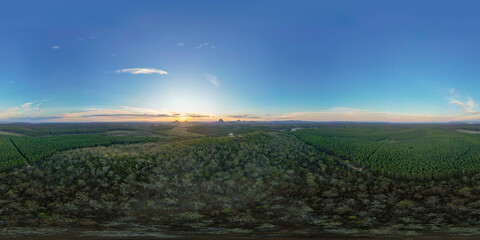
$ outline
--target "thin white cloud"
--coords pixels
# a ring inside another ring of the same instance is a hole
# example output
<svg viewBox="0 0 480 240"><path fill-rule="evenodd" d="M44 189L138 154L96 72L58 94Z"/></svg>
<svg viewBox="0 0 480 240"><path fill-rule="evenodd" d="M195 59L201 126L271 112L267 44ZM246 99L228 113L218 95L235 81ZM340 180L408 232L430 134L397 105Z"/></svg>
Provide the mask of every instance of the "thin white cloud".
<svg viewBox="0 0 480 240"><path fill-rule="evenodd" d="M43 102L28 102L18 106L14 106L6 109L1 109L0 112L0 120L4 120L21 117L30 117L35 116L37 115L39 110L40 110L40 106Z"/></svg>
<svg viewBox="0 0 480 240"><path fill-rule="evenodd" d="M219 86L218 80L216 76L211 74L205 74L205 76L206 80L210 82L213 86L218 87L218 84Z"/></svg>
<svg viewBox="0 0 480 240"><path fill-rule="evenodd" d="M25 109L30 109L31 105L32 107L33 102L27 102L29 103L25 103L20 106Z"/></svg>
<svg viewBox="0 0 480 240"><path fill-rule="evenodd" d="M182 46L186 45L182 42L177 42L177 44L176 45L181 47Z"/></svg>
<svg viewBox="0 0 480 240"><path fill-rule="evenodd" d="M159 114L165 114L169 112L160 110L155 109L145 108L134 107L126 106L122 106L122 109L129 112L133 113L142 114L148 114L152 115Z"/></svg>
<svg viewBox="0 0 480 240"><path fill-rule="evenodd" d="M60 46L57 45L50 47L55 50L61 49L60 48Z"/></svg>
<svg viewBox="0 0 480 240"><path fill-rule="evenodd" d="M468 100L464 102L460 101L456 99L451 99L449 103L452 104L456 105L463 109L465 112L475 114L480 112L473 110L477 105L473 100L474 99L468 98Z"/></svg>
<svg viewBox="0 0 480 240"><path fill-rule="evenodd" d="M480 113L479 111L475 111L474 108L478 106L477 105L472 98L468 97L461 97L453 87L449 92L450 92L450 97L448 98L449 104L455 105L459 107L465 111L466 113L475 114Z"/></svg>
<svg viewBox="0 0 480 240"><path fill-rule="evenodd" d="M157 74L164 75L169 73L163 70L152 68L127 68L125 69L116 70L115 72L120 73L140 74Z"/></svg>
<svg viewBox="0 0 480 240"><path fill-rule="evenodd" d="M49 121L68 122L100 122L105 121L109 122L130 121L171 121L178 120L181 116L185 116L188 119L194 119L197 121L214 120L213 116L201 113L181 113L169 111L165 111L153 109L124 106L119 108L101 109L103 108L87 108L77 112L65 113L54 116L55 119Z"/></svg>
<svg viewBox="0 0 480 240"><path fill-rule="evenodd" d="M197 45L197 47L195 48L199 49L205 47L209 45L209 43L204 43Z"/></svg>

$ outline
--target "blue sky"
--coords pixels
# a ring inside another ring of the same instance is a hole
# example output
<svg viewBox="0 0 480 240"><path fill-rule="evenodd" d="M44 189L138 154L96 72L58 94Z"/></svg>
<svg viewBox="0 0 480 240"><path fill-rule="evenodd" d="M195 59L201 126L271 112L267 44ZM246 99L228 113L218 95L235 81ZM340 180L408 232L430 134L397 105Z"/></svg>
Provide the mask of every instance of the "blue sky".
<svg viewBox="0 0 480 240"><path fill-rule="evenodd" d="M218 119L267 120L363 121L436 122L480 119L477 104L480 85L480 29L480 1L395 1L391 0L343 1L60 1L1 1L0 17L0 121L157 121L179 119L206 121Z"/></svg>

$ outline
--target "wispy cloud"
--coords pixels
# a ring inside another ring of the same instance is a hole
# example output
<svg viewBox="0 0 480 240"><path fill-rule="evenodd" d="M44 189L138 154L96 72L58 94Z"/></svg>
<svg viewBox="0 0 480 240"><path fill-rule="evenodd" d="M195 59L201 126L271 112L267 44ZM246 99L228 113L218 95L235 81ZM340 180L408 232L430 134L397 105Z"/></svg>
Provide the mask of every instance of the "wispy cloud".
<svg viewBox="0 0 480 240"><path fill-rule="evenodd" d="M209 46L209 44L207 43L200 43L202 44L198 44L195 48L197 49L204 48L208 48ZM210 48L215 48L215 46L210 45Z"/></svg>
<svg viewBox="0 0 480 240"><path fill-rule="evenodd" d="M468 97L462 97L458 94L456 90L452 88L449 92L450 92L449 103L457 106L464 110L466 113L475 114L480 113L479 111L476 111L473 109L477 107L477 105L472 98Z"/></svg>
<svg viewBox="0 0 480 240"><path fill-rule="evenodd" d="M177 42L177 44L176 45L181 47L185 45L183 42Z"/></svg>
<svg viewBox="0 0 480 240"><path fill-rule="evenodd" d="M214 120L213 116L201 113L189 113L183 114L176 112L157 110L153 109L123 106L124 107L110 109L94 108L89 108L76 112L60 114L59 113L58 118L53 121L66 122L110 122L133 121L171 121L178 120L182 116L193 119L197 121Z"/></svg>
<svg viewBox="0 0 480 240"><path fill-rule="evenodd" d="M465 112L475 114L480 112L477 111L475 111L472 109L478 105L470 98L465 102L463 102L456 99L451 99L449 103L452 104L456 105L463 109Z"/></svg>
<svg viewBox="0 0 480 240"><path fill-rule="evenodd" d="M55 50L61 49L60 48L60 46L57 45L50 47Z"/></svg>
<svg viewBox="0 0 480 240"><path fill-rule="evenodd" d="M169 73L163 70L152 68L127 68L125 69L116 70L115 72L120 73L140 74L157 74L164 75Z"/></svg>
<svg viewBox="0 0 480 240"><path fill-rule="evenodd" d="M244 118L253 119L259 119L262 117L251 114L237 114L235 115L229 115L228 117L239 119L246 119Z"/></svg>
<svg viewBox="0 0 480 240"><path fill-rule="evenodd" d="M20 106L20 108L26 111L35 110L35 111L39 109L40 109L40 105L42 105L42 103L41 102L36 104L35 104L32 102L27 102L29 103L25 103Z"/></svg>
<svg viewBox="0 0 480 240"><path fill-rule="evenodd" d="M16 119L28 117L35 117L39 114L40 106L43 102L28 102L18 106L8 107L10 108L0 110L0 120Z"/></svg>
<svg viewBox="0 0 480 240"><path fill-rule="evenodd" d="M210 115L202 114L188 113L190 114L186 114L187 117L192 118L208 118L212 117Z"/></svg>
<svg viewBox="0 0 480 240"><path fill-rule="evenodd" d="M81 37L77 38L77 41L89 40L93 40L97 39L97 36L93 35L94 36L90 36L85 38L86 37Z"/></svg>
<svg viewBox="0 0 480 240"><path fill-rule="evenodd" d="M197 44L196 49L200 49L204 47L206 47L210 44L208 43L203 43L198 45Z"/></svg>
<svg viewBox="0 0 480 240"><path fill-rule="evenodd" d="M206 80L210 82L213 86L218 87L218 84L219 86L218 80L216 76L211 74L205 74L205 76Z"/></svg>
<svg viewBox="0 0 480 240"><path fill-rule="evenodd" d="M85 115L81 117L154 117L152 118L161 117L172 117L172 115L168 114L154 114L156 115L148 114L142 114L122 113L119 113L115 114L99 114Z"/></svg>

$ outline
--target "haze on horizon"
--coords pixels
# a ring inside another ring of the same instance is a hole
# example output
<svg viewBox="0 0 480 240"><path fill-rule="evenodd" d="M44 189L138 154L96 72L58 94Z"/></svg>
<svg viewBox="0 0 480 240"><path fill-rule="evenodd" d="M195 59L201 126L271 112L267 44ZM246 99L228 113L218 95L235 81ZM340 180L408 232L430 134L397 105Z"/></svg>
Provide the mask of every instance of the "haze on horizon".
<svg viewBox="0 0 480 240"><path fill-rule="evenodd" d="M83 122L116 121L212 121L222 118L226 120L268 121L273 120L422 122L480 121L479 95L480 83L479 52L480 22L479 1L367 1L266 1L141 1L41 1L5 0L0 10L0 122Z"/></svg>

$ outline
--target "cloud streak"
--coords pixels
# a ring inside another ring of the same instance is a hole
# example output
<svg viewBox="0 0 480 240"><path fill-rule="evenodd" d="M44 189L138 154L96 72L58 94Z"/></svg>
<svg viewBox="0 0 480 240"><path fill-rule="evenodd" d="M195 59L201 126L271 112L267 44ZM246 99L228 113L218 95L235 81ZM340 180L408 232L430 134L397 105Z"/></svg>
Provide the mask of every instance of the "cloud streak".
<svg viewBox="0 0 480 240"><path fill-rule="evenodd" d="M463 102L456 99L451 99L449 103L452 104L456 105L463 109L465 112L474 114L479 113L478 111L474 111L473 108L477 106L471 98L470 98L465 102Z"/></svg>
<svg viewBox="0 0 480 240"><path fill-rule="evenodd" d="M469 97L465 100L461 100L462 98L456 91L455 89L451 89L450 92L449 104L455 105L459 107L465 111L467 113L472 114L476 114L480 113L479 111L476 111L473 109L477 107L477 105L472 98Z"/></svg>
<svg viewBox="0 0 480 240"><path fill-rule="evenodd" d="M168 122L176 120L183 116L198 121L214 120L210 115L199 113L189 113L183 114L176 112L164 111L152 109L125 106L115 109L104 109L92 108L84 109L81 111L61 114L55 119L52 121L65 122L110 122L133 121L145 121L143 122L151 121Z"/></svg>
<svg viewBox="0 0 480 240"><path fill-rule="evenodd" d="M194 114L190 113L185 115L190 118L211 118L212 116L204 114L198 114L192 113Z"/></svg>
<svg viewBox="0 0 480 240"><path fill-rule="evenodd" d="M260 119L261 117L255 115L249 114L235 114L237 115L233 114L235 115L229 115L228 117L239 119L246 119L244 118L253 119Z"/></svg>
<svg viewBox="0 0 480 240"><path fill-rule="evenodd" d="M210 82L213 86L218 87L219 85L219 84L218 80L216 76L211 74L205 74L205 76L206 80Z"/></svg>
<svg viewBox="0 0 480 240"><path fill-rule="evenodd" d="M40 113L39 114L41 102L28 102L18 106L14 106L6 109L1 109L0 112L0 120L6 120L29 118L33 118L37 117Z"/></svg>
<svg viewBox="0 0 480 240"><path fill-rule="evenodd" d="M114 72L118 73L122 73L137 74L156 74L165 75L169 73L163 70L152 68L126 68L124 69L117 70Z"/></svg>

